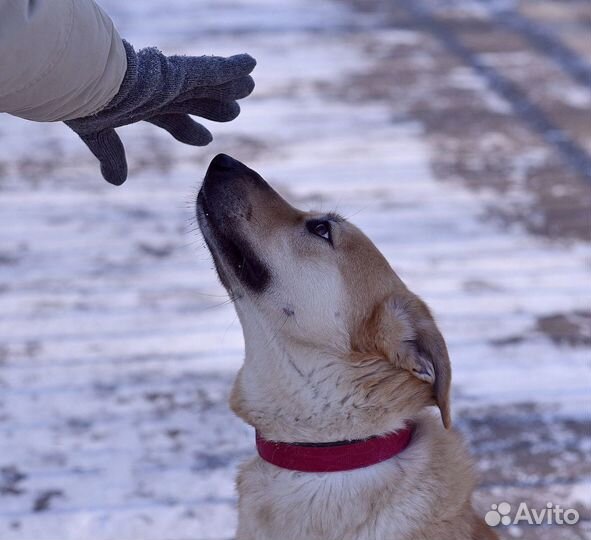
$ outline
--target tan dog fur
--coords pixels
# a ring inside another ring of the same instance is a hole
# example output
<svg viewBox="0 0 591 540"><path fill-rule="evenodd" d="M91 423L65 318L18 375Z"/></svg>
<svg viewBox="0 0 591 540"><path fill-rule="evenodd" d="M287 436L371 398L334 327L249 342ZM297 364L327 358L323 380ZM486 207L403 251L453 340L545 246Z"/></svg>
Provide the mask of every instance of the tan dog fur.
<svg viewBox="0 0 591 540"><path fill-rule="evenodd" d="M199 222L221 278L234 301L244 331L245 361L235 382L231 398L232 410L269 440L288 442L326 442L358 439L395 432L412 420L417 426L411 444L404 452L385 462L359 470L323 474L301 473L281 469L256 457L241 466L237 484L239 495L239 525L236 540L493 540L498 538L473 511L470 501L475 482L472 461L459 435L449 428L451 370L446 345L426 305L404 285L375 246L359 229L340 217L296 210L280 197L256 173L227 157L211 164L198 200ZM308 231L308 222L317 218L329 222L332 243ZM439 407L441 420L426 410L432 405Z"/></svg>

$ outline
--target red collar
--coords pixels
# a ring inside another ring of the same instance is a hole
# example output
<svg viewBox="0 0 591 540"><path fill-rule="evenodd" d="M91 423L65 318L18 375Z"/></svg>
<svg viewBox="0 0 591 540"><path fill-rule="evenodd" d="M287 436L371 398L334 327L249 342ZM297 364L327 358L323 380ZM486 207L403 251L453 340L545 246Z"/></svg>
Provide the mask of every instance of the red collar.
<svg viewBox="0 0 591 540"><path fill-rule="evenodd" d="M275 442L266 440L257 431L256 438L256 443L259 456L264 460L281 468L295 471L317 473L338 472L364 468L387 460L404 451L411 442L414 426L410 425L404 429L388 435L359 440L317 444Z"/></svg>

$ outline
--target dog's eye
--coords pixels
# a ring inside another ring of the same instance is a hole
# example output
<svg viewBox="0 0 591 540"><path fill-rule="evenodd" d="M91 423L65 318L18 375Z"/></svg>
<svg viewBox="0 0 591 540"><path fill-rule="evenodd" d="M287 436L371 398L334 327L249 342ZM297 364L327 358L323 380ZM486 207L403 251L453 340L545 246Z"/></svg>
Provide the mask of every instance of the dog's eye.
<svg viewBox="0 0 591 540"><path fill-rule="evenodd" d="M307 223L307 227L310 232L315 235L325 239L332 244L331 230L330 221L320 221L314 220Z"/></svg>
<svg viewBox="0 0 591 540"><path fill-rule="evenodd" d="M328 224L326 223L321 223L317 225L314 228L313 232L318 236L320 236L327 239L327 240L330 239L330 229Z"/></svg>

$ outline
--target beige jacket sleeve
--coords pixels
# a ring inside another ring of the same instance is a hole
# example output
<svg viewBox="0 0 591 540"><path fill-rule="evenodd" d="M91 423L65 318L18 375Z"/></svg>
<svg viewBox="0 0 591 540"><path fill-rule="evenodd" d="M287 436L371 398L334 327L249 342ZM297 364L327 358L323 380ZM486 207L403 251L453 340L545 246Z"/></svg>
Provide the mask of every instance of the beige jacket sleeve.
<svg viewBox="0 0 591 540"><path fill-rule="evenodd" d="M123 79L127 66L125 51L122 41L111 20L93 0L0 0L0 111L36 121L61 121L87 116L100 110L116 95Z"/></svg>

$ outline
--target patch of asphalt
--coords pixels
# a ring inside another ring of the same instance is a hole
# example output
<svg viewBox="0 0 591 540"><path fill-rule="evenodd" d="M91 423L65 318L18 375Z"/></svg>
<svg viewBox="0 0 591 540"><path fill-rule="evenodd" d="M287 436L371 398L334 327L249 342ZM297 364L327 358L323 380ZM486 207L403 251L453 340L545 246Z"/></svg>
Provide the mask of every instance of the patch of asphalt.
<svg viewBox="0 0 591 540"><path fill-rule="evenodd" d="M589 240L591 228L591 191L579 171L565 166L562 155L556 147L519 120L506 97L491 90L488 79L442 44L424 24L420 24L397 2L347 0L354 8L382 13L381 23L408 39L392 39L382 31L364 36L365 50L376 59L369 69L351 74L346 80L321 87L327 97L355 102L372 100L390 104L393 121L418 120L425 129L425 138L432 148L431 164L436 176L442 180L460 181L475 190L495 190L503 196L491 208L488 216L508 226L519 224L534 234L556 239ZM518 35L487 20L464 16L457 20L446 18L445 24L480 54L492 55L499 64L495 70L525 97L542 86L543 80L558 70L550 60L541 57ZM578 148L584 153L586 132L580 121L589 113L584 106L569 106L536 94L536 108L544 112L544 117L565 126L559 133L570 133ZM510 62L519 56L524 66L541 65L541 73L534 89L520 88L524 80L515 76L516 72L528 80L523 68L510 69Z"/></svg>
<svg viewBox="0 0 591 540"><path fill-rule="evenodd" d="M492 340L490 344L500 347L509 346L524 342L530 339L535 339L540 335L544 335L557 345L564 345L572 347L587 347L591 346L591 311L581 310L573 310L575 311L564 313L555 313L538 317L534 326L529 331Z"/></svg>
<svg viewBox="0 0 591 540"><path fill-rule="evenodd" d="M575 311L573 312L564 314L562 313L554 314L538 318L537 323L537 330L543 333L555 343L562 345L563 344L574 346L591 346L591 311Z"/></svg>
<svg viewBox="0 0 591 540"><path fill-rule="evenodd" d="M53 501L56 499L65 497L63 491L59 489L48 489L50 490L45 490L38 494L34 501L33 508L33 512L44 512L50 509Z"/></svg>
<svg viewBox="0 0 591 540"><path fill-rule="evenodd" d="M549 57L574 81L584 86L588 86L591 79L591 67L583 41L588 41L588 28L591 21L591 5L586 0L564 0L557 2L546 0L488 0L484 2L475 2L471 0L422 0L428 4L433 13L446 15L452 13L458 15L470 13L477 16L494 17L495 23L508 29L528 41L530 45L544 55ZM579 42L569 39L578 34Z"/></svg>
<svg viewBox="0 0 591 540"><path fill-rule="evenodd" d="M517 507L523 501L531 508L543 509L548 502L577 510L582 518L576 526L562 528L550 527L530 527L520 524L512 529L510 536L531 540L555 540L560 533L560 540L587 538L591 516L591 509L580 501L569 499L574 487L591 476L591 464L588 449L591 444L591 433L588 419L562 418L532 402L505 406L480 408L474 407L459 412L457 426L467 439L477 460L481 482L474 495L476 509L483 517L492 505L505 501Z"/></svg>
<svg viewBox="0 0 591 540"><path fill-rule="evenodd" d="M0 497L9 496L16 496L21 494L25 491L21 484L27 478L27 474L23 472L15 465L6 466L0 467Z"/></svg>
<svg viewBox="0 0 591 540"><path fill-rule="evenodd" d="M572 169L584 179L591 182L591 158L583 147L569 136L545 111L530 99L526 90L482 59L478 51L473 50L465 44L461 37L445 19L434 16L426 4L416 0L398 0L401 7L409 13L414 23L424 31L432 34L444 48L459 59L464 65L468 66L480 77L485 80L489 88L510 104L513 114L517 117L533 131L538 133L548 144L552 146L561 154L566 166Z"/></svg>
<svg viewBox="0 0 591 540"><path fill-rule="evenodd" d="M591 82L591 64L565 43L549 29L531 20L514 10L503 9L495 13L496 20L502 25L507 27L527 38L530 43L544 54L550 56L573 80L586 87Z"/></svg>
<svg viewBox="0 0 591 540"><path fill-rule="evenodd" d="M478 459L483 487L540 488L577 482L591 474L591 460L588 455L588 448L591 443L591 435L588 419L561 417L551 410L532 403L523 403L493 407L473 407L458 412L458 426L467 438L474 454Z"/></svg>

